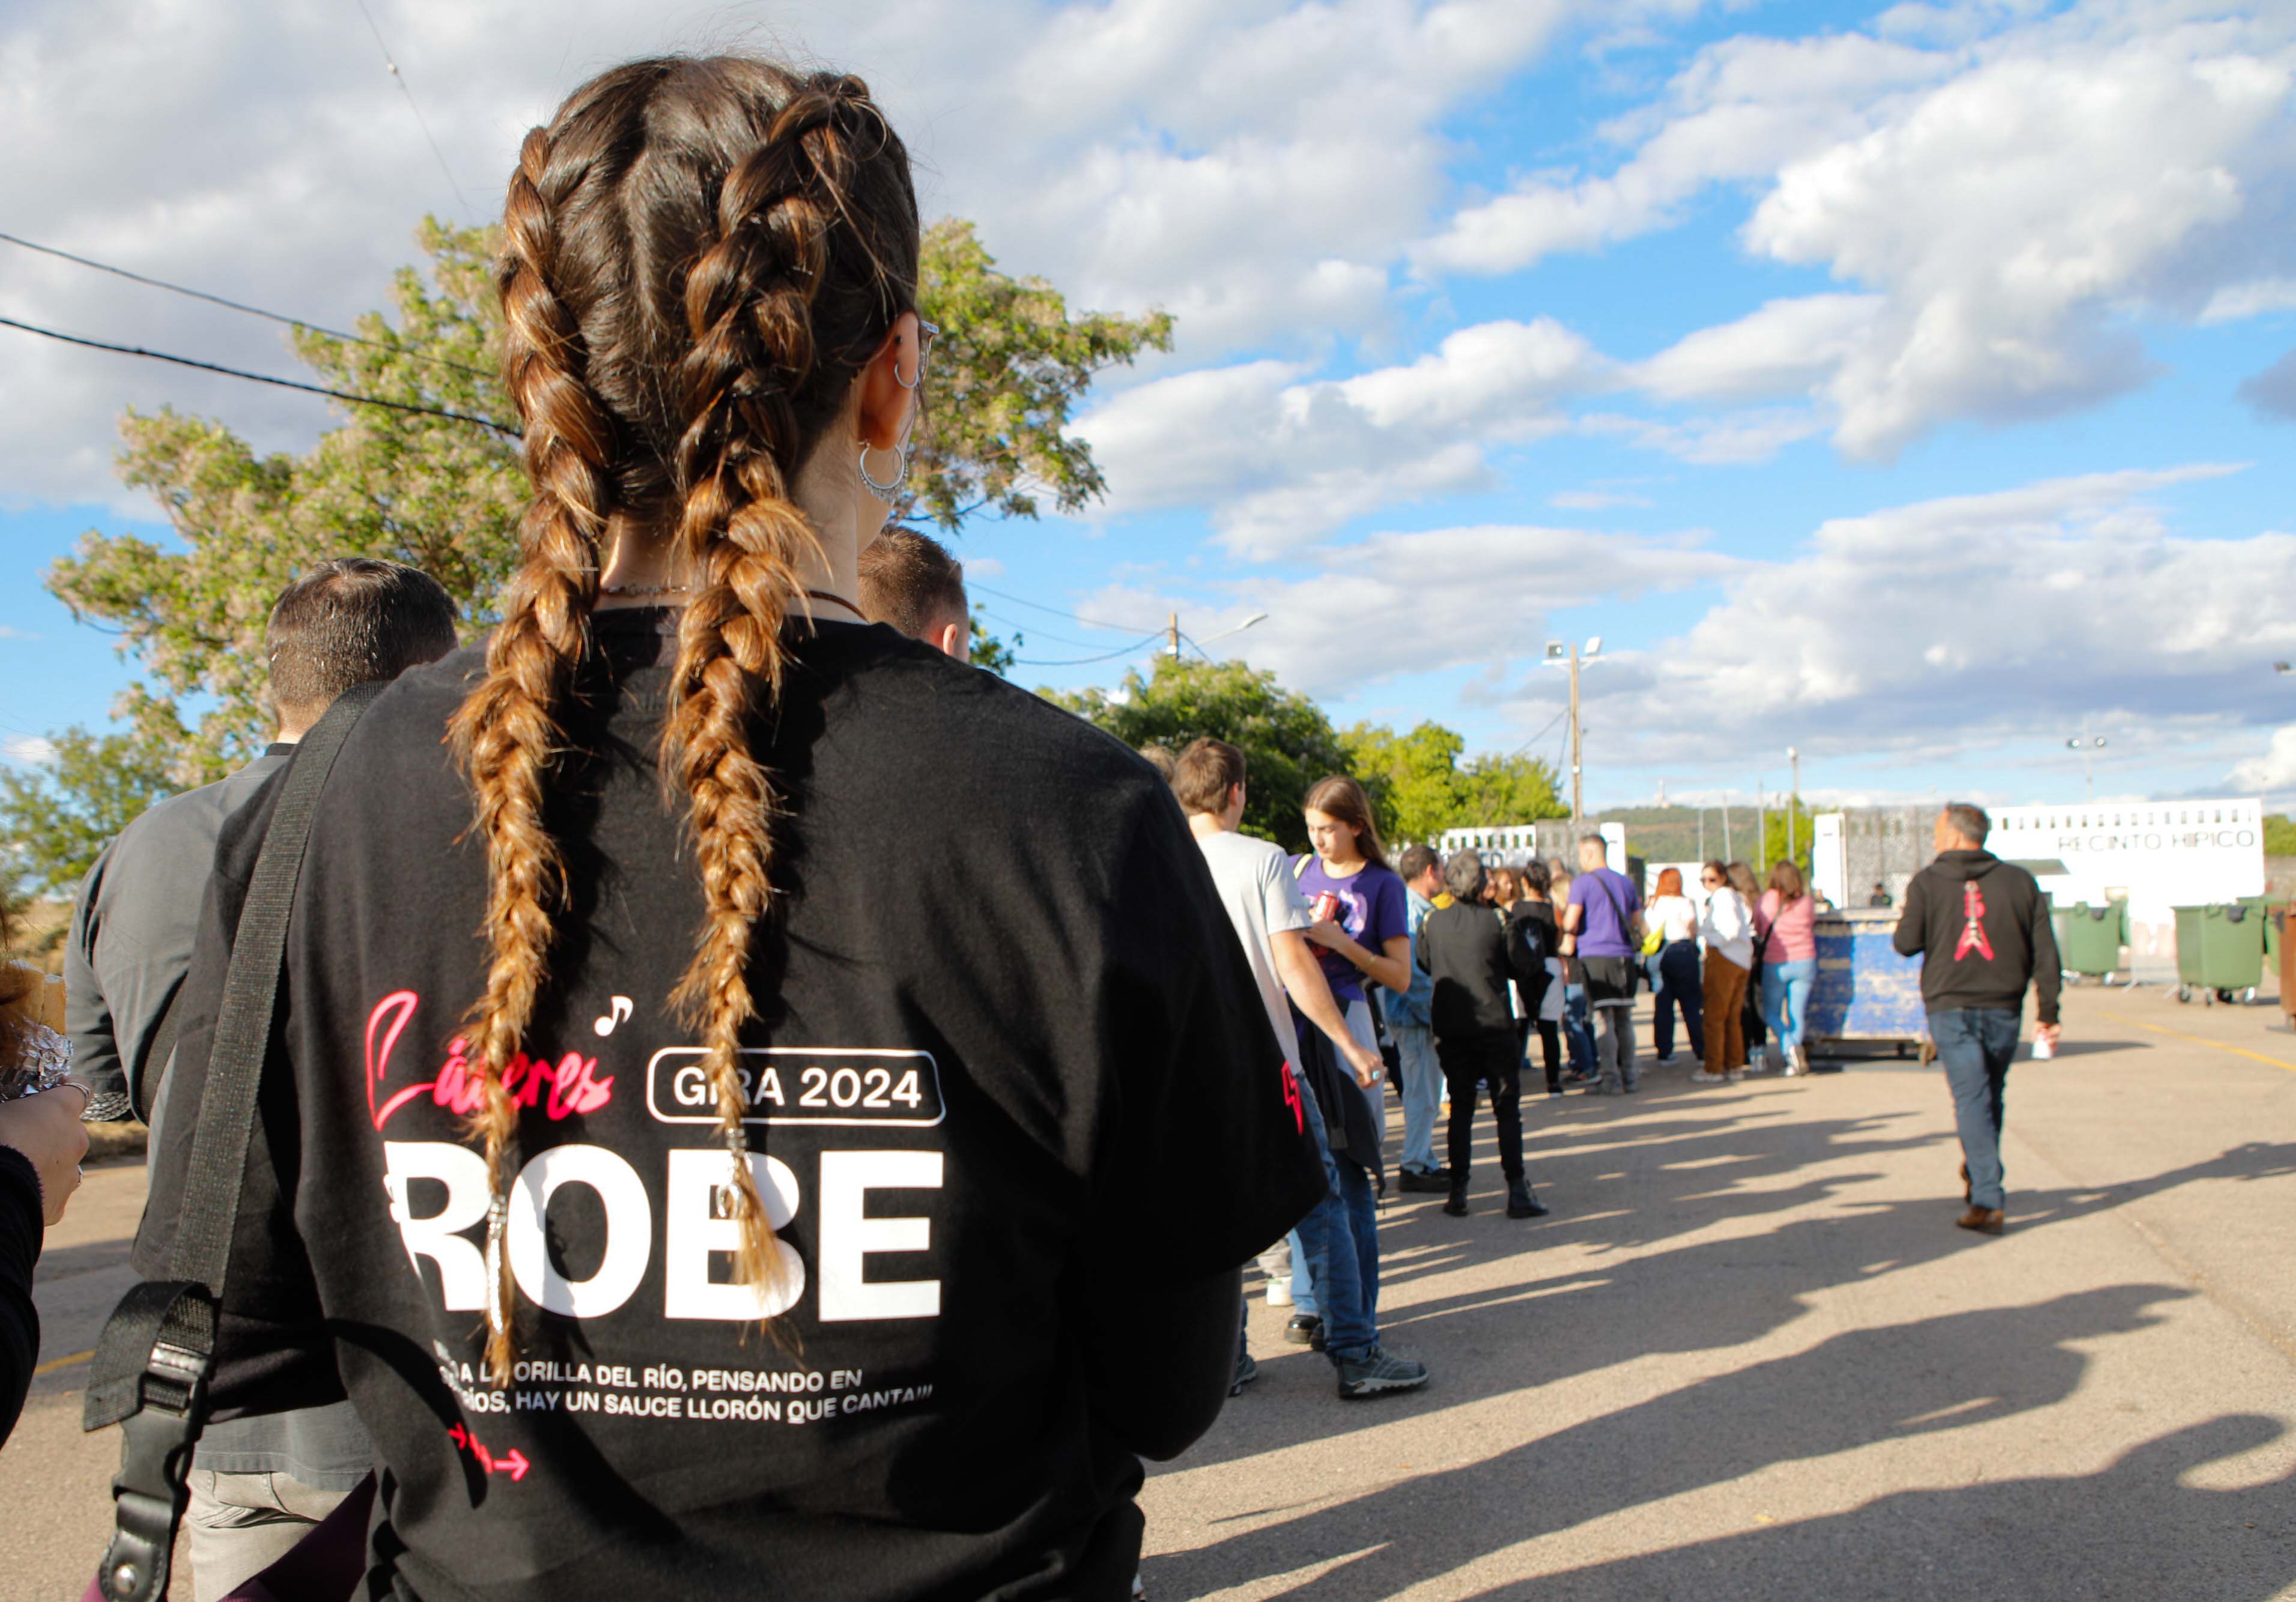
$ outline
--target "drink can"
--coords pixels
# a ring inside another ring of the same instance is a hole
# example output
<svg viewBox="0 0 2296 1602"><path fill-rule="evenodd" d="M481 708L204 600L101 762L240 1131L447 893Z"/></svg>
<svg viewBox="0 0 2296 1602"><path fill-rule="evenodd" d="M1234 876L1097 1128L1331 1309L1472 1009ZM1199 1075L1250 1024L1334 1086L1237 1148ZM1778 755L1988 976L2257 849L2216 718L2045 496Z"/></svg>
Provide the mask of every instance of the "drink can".
<svg viewBox="0 0 2296 1602"><path fill-rule="evenodd" d="M2050 1060L2056 1055L2055 1042L2047 1037L2037 1036L2032 1043L2031 1057L2037 1060Z"/></svg>
<svg viewBox="0 0 2296 1602"><path fill-rule="evenodd" d="M1326 890L1317 895L1313 903L1311 908L1314 918L1318 921L1332 920L1337 918L1341 905L1340 899L1334 892Z"/></svg>

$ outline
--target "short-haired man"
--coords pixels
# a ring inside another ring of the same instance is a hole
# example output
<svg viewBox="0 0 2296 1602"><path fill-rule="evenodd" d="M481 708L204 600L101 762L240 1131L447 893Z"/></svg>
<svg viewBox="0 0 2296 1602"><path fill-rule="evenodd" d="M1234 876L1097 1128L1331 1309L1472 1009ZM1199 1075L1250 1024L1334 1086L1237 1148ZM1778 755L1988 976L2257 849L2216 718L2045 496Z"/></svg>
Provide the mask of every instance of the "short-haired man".
<svg viewBox="0 0 2296 1602"><path fill-rule="evenodd" d="M1525 1176L1519 1103L1522 1044L1509 1002L1513 983L1544 975L1544 952L1534 954L1521 938L1522 925L1505 923L1481 899L1487 878L1480 853L1464 849L1453 854L1441 871L1453 904L1430 913L1414 952L1415 964L1431 978L1433 1032L1450 1098L1448 1198L1443 1211L1453 1217L1466 1215L1472 1124L1479 1084L1488 1084L1501 1169L1508 1189L1507 1216L1515 1220L1543 1216L1548 1210L1537 1200Z"/></svg>
<svg viewBox="0 0 2296 1602"><path fill-rule="evenodd" d="M66 956L67 1024L77 1065L100 1091L93 1116L125 1116L129 1108L155 1108L175 1032L168 1018L186 973L218 834L226 818L292 756L297 743L344 691L447 655L455 646L455 603L433 578L408 566L365 557L319 562L280 594L266 625L269 691L278 731L263 755L228 778L160 802L134 821L98 857L78 891ZM195 1451L186 1523L198 1602L213 1602L283 1555L369 1472L373 1450L348 1402L209 1424Z"/></svg>
<svg viewBox="0 0 2296 1602"><path fill-rule="evenodd" d="M1562 919L1566 951L1577 956L1583 972L1587 999L1595 1022L1598 1077L1587 1094L1634 1093L1638 1087L1632 1014L1642 929L1640 892L1630 879L1606 865L1608 844L1599 834L1587 834L1578 841L1579 873L1572 879Z"/></svg>
<svg viewBox="0 0 2296 1602"><path fill-rule="evenodd" d="M2005 1082L2018 1042L2025 991L2030 984L2037 995L2037 1037L2054 1044L2059 1033L2060 960L2046 903L2031 873L1986 851L1990 819L1977 805L1954 802L1940 813L1933 828L1938 856L1909 882L1893 943L1900 954L1923 956L1921 984L1933 1046L1951 1087L1963 1155L1965 1210L1956 1222L1962 1228L1998 1236L2005 1227L2005 1198L2000 1145Z"/></svg>
<svg viewBox="0 0 2296 1602"><path fill-rule="evenodd" d="M860 553L858 570L859 610L871 621L887 624L960 661L970 661L970 609L962 564L937 540L905 526L890 526Z"/></svg>
<svg viewBox="0 0 2296 1602"><path fill-rule="evenodd" d="M1243 752L1225 741L1200 738L1179 753L1170 781L1251 968L1277 1043L1292 1066L1302 1062L1291 1009L1313 1024L1363 1087L1377 1083L1386 1070L1382 1058L1351 1034L1306 936L1316 922L1281 847L1239 832L1246 799L1246 764ZM1317 1298L1323 1348L1337 1369L1339 1395L1349 1399L1418 1387L1429 1378L1424 1365L1383 1353L1376 1336L1378 1252L1375 1213L1368 1174L1346 1151L1333 1152L1321 1104L1305 1074L1295 1074L1306 1122L1326 1164L1327 1195L1298 1228ZM1342 1091L1341 1116L1369 1109L1365 1099ZM1240 1353L1237 1382L1248 1381L1254 1369Z"/></svg>
<svg viewBox="0 0 2296 1602"><path fill-rule="evenodd" d="M1444 889L1440 857L1429 846L1414 844L1400 854L1396 866L1406 891L1406 931L1414 944L1410 987L1404 993L1387 992L1382 1001L1384 1020L1398 1050L1405 1125L1399 1165L1401 1190L1444 1193L1450 1188L1449 1173L1434 1160L1434 1126L1444 1092L1444 1075L1438 1058L1431 1009L1433 981L1416 958L1422 928Z"/></svg>

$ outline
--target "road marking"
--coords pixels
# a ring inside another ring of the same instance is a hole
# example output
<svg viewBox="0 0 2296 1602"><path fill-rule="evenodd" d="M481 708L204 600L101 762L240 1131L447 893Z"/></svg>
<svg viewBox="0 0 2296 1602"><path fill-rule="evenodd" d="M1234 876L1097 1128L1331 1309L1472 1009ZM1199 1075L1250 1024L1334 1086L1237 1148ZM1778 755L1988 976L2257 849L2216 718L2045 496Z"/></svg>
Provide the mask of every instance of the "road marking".
<svg viewBox="0 0 2296 1602"><path fill-rule="evenodd" d="M2144 1022L2127 1015L2107 1010L2104 1015L2150 1031L2190 1042L2202 1045L2268 1064L2291 1072L2296 1072L2296 1063L2227 1043L2194 1035Z"/></svg>
<svg viewBox="0 0 2296 1602"><path fill-rule="evenodd" d="M60 1369L86 1361L94 1355L92 1350L50 1361L36 1367L32 1373L36 1377Z"/></svg>

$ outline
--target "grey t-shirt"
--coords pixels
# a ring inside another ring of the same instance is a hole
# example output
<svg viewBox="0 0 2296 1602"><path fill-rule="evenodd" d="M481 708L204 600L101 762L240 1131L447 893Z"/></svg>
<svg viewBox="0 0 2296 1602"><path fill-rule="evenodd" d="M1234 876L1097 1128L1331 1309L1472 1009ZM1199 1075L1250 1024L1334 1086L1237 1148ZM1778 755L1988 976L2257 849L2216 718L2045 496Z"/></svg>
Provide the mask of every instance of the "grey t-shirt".
<svg viewBox="0 0 2296 1602"><path fill-rule="evenodd" d="M1220 901L1236 931L1277 1042L1289 1063L1299 1064L1299 1048L1283 989L1273 966L1271 933L1306 929L1314 923L1313 914L1299 888L1287 854L1275 844L1229 830L1197 837Z"/></svg>

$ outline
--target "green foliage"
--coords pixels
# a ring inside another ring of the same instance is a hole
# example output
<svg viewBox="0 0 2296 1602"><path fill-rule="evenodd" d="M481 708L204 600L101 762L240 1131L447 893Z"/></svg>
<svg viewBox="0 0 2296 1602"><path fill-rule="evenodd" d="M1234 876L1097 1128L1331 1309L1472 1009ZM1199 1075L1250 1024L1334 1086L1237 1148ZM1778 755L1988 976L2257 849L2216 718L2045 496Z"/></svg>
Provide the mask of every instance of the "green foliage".
<svg viewBox="0 0 2296 1602"><path fill-rule="evenodd" d="M1008 669L1014 664L1017 649L1025 643L1024 637L1016 631L1010 646L986 629L976 614L969 618L970 641L969 658L972 666L987 669L1001 676L1009 676Z"/></svg>
<svg viewBox="0 0 2296 1602"><path fill-rule="evenodd" d="M2271 814L2263 819L2263 850L2265 854L2271 856L2296 855L2296 821L2285 814Z"/></svg>
<svg viewBox="0 0 2296 1602"><path fill-rule="evenodd" d="M1300 804L1308 787L1328 774L1349 772L1347 753L1324 713L1308 697L1279 687L1272 673L1251 669L1240 662L1204 663L1158 656L1150 678L1131 671L1116 694L1094 689L1073 694L1051 693L1048 698L1090 720L1134 748L1159 743L1177 754L1195 738L1210 736L1233 743L1245 753L1248 775L1243 830L1297 851L1308 848Z"/></svg>
<svg viewBox="0 0 2296 1602"><path fill-rule="evenodd" d="M926 414L918 430L909 496L901 515L921 515L953 532L977 511L1030 519L1039 515L1038 494L1048 495L1059 511L1073 514L1105 494L1105 483L1085 442L1067 433L1072 412L1101 368L1130 364L1143 348L1169 349L1173 319L1160 311L1138 318L1095 313L1070 315L1062 293L1040 278L1012 278L998 270L967 220L947 218L931 226L923 241L920 296L923 315L941 328L925 388Z"/></svg>
<svg viewBox="0 0 2296 1602"><path fill-rule="evenodd" d="M1789 817L1792 818L1792 858L1807 876L1810 869L1812 854L1813 813L1800 798L1774 797L1769 801L1759 858L1752 863L1759 874L1766 875L1771 863L1789 857Z"/></svg>
<svg viewBox="0 0 2296 1602"><path fill-rule="evenodd" d="M1463 771L1466 799L1451 826L1496 826L1570 816L1570 807L1559 794L1557 772L1552 764L1542 759L1516 755L1483 756L1471 760Z"/></svg>
<svg viewBox="0 0 2296 1602"><path fill-rule="evenodd" d="M80 618L109 627L141 672L118 708L128 727L104 745L135 776L164 775L165 788L184 789L220 777L259 752L275 726L264 667L263 629L275 594L314 561L344 554L383 557L423 568L455 598L466 642L491 625L529 494L514 438L461 421L348 405L341 422L304 455L259 454L224 422L165 410L124 416L119 474L164 508L176 543L91 532L48 572L46 586ZM1066 431L1073 411L1099 369L1169 345L1170 317L1073 316L1050 284L1000 274L965 222L936 224L926 240L922 309L944 330L931 360L910 508L952 530L975 511L1033 518L1040 494L1072 512L1105 491L1086 445ZM428 271L403 268L393 280L391 313L361 316L357 331L380 347L299 331L294 350L331 388L481 416L513 429L518 420L498 378L501 324L492 272L496 230L453 228L427 219L417 233ZM136 788L108 785L92 770L56 768L29 790L91 828L116 829ZM12 790L0 825L10 834L51 827ZM1014 653L975 625L972 659L1002 674Z"/></svg>
<svg viewBox="0 0 2296 1602"><path fill-rule="evenodd" d="M1462 827L1496 826L1568 815L1568 808L1557 797L1554 772L1546 762L1520 756L1482 756L1460 764L1465 743L1459 734L1434 723L1423 723L1402 735L1379 724L1358 723L1341 736L1352 769L1371 797L1383 837L1393 842L1431 842L1445 830Z"/></svg>
<svg viewBox="0 0 2296 1602"><path fill-rule="evenodd" d="M0 879L0 894L12 879L37 894L70 897L102 849L127 822L177 789L166 771L148 762L148 749L133 732L100 735L75 727L51 737L55 754L45 765L29 771L0 771L0 836L9 842L13 858Z"/></svg>

